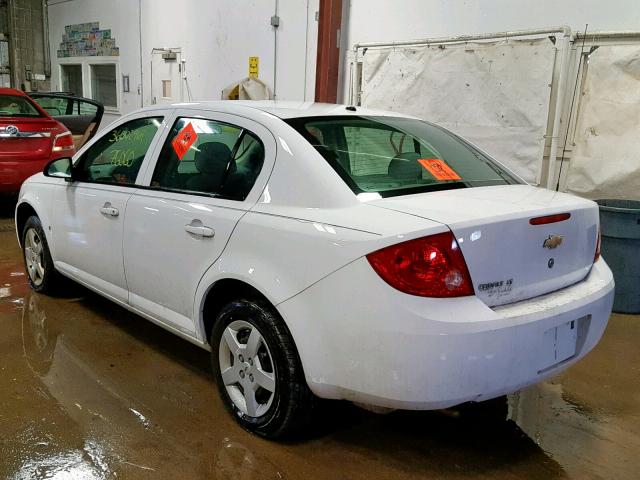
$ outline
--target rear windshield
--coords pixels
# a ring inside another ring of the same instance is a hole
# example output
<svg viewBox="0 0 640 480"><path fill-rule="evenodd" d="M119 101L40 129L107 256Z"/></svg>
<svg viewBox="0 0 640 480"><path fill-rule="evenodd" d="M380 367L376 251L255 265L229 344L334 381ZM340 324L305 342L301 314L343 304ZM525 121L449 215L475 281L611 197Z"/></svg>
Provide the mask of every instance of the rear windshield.
<svg viewBox="0 0 640 480"><path fill-rule="evenodd" d="M328 117L311 117L290 119L286 121L312 144L356 194L374 192L384 197L411 194L425 191L520 183L480 151L446 130L423 121L405 118L356 116L332 116Z"/></svg>
<svg viewBox="0 0 640 480"><path fill-rule="evenodd" d="M0 117L39 117L42 115L30 101L24 97L11 95L0 95Z"/></svg>

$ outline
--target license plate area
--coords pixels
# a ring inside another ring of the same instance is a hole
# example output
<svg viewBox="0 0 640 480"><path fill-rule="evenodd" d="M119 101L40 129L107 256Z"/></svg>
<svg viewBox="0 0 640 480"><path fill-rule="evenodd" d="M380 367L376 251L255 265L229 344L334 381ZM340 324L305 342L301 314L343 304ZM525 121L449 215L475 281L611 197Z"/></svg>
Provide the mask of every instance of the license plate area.
<svg viewBox="0 0 640 480"><path fill-rule="evenodd" d="M578 330L578 326L579 320L574 320L546 330L543 335L543 360L539 372L540 373L553 367L569 359L575 355L577 350Z"/></svg>

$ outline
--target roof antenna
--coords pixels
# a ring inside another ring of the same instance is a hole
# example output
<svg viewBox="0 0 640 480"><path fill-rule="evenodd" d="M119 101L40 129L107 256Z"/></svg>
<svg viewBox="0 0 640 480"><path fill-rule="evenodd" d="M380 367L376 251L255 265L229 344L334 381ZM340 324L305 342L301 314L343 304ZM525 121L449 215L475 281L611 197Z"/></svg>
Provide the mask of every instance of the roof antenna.
<svg viewBox="0 0 640 480"><path fill-rule="evenodd" d="M346 106L345 108L346 110L355 112L356 111L356 107L351 105L350 106Z"/></svg>

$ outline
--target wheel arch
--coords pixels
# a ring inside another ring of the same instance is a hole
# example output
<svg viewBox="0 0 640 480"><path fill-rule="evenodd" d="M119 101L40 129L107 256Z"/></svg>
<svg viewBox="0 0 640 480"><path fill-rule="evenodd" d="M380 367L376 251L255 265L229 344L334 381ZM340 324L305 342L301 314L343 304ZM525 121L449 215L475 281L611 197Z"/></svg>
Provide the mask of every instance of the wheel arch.
<svg viewBox="0 0 640 480"><path fill-rule="evenodd" d="M16 234L18 238L18 243L22 248L22 234L25 225L29 217L34 216L40 217L38 213L34 207L30 203L26 201L21 201L16 208L15 216Z"/></svg>
<svg viewBox="0 0 640 480"><path fill-rule="evenodd" d="M247 298L258 299L267 302L277 311L277 309L271 300L263 293L259 289L243 280L231 277L227 277L218 279L210 285L204 294L202 300L200 307L197 313L201 333L206 344L209 344L211 334L217 315L224 306L234 299L241 298Z"/></svg>
<svg viewBox="0 0 640 480"><path fill-rule="evenodd" d="M20 246L22 247L22 231L29 216L33 215L38 217L42 225L52 258L56 258L55 251L55 245L52 244L51 218L54 208L53 204L54 190L55 186L28 179L23 185L18 200L15 211L15 218L16 232Z"/></svg>

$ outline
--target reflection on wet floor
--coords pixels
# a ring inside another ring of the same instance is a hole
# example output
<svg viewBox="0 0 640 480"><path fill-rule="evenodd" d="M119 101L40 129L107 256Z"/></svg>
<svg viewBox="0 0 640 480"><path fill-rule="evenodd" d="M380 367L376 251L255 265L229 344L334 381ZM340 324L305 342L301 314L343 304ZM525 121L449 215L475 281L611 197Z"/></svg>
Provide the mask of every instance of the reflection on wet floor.
<svg viewBox="0 0 640 480"><path fill-rule="evenodd" d="M585 360L564 374L509 398L507 420L506 405L494 402L435 412L396 412L381 417L340 402L323 404L315 426L304 438L284 443L268 442L245 433L228 416L211 382L208 354L78 286L71 288L63 298L49 298L29 291L14 234L0 231L0 416L0 478L19 479L69 478L88 479L127 478L314 479L496 478L550 479L561 478L635 479L640 471L640 369L637 352L640 317L614 315L602 343Z"/></svg>

